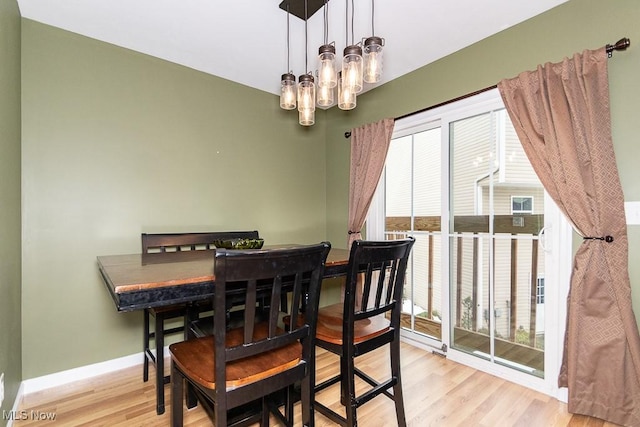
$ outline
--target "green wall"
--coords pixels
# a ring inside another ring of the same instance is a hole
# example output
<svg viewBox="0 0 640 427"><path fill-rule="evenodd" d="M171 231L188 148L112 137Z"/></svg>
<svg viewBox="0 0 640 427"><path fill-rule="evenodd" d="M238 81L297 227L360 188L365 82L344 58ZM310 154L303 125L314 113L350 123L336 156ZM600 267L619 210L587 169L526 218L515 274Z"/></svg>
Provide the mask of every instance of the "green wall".
<svg viewBox="0 0 640 427"><path fill-rule="evenodd" d="M16 0L0 0L0 182L0 326L0 373L4 373L5 396L0 411L8 411L12 408L22 378L21 327L21 215L20 173L21 169L20 126L20 32L21 20ZM0 416L0 425L6 425L6 420Z"/></svg>
<svg viewBox="0 0 640 427"><path fill-rule="evenodd" d="M268 243L315 242L325 239L325 137L322 125L309 130L298 125L296 113L281 110L276 96L187 68L25 19L22 24L23 214L23 374L25 379L141 352L142 312L119 314L99 276L95 261L98 255L140 252L140 232L257 229ZM324 111L317 119L323 121Z"/></svg>
<svg viewBox="0 0 640 427"><path fill-rule="evenodd" d="M327 117L327 196L327 238L333 242L346 241L349 162L349 144L343 135L346 130L387 117L397 117L495 84L503 78L515 77L520 72L533 69L539 64L559 61L563 58L586 49L596 49L625 37L630 37L631 46L627 51L615 53L609 64L610 89L613 138L621 180L626 201L640 201L640 176L637 171L640 154L638 115L640 108L640 4L637 0L619 0L605 4L600 0L572 0L547 12L373 90L359 97L357 109L349 112L331 109ZM640 242L640 225L629 225L630 253L630 271L634 311L640 323ZM385 35L390 47L393 34ZM432 40L416 42L435 43L442 41Z"/></svg>

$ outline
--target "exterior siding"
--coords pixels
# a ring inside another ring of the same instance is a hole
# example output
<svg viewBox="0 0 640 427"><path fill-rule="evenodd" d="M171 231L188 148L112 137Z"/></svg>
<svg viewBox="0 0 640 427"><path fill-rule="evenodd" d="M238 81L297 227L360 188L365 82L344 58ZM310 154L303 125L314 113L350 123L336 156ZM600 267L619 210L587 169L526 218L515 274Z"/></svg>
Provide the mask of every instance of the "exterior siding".
<svg viewBox="0 0 640 427"><path fill-rule="evenodd" d="M544 214L544 192L535 173L531 167L506 113L502 109L493 116L489 113L463 119L452 124L450 130L452 145L452 217L486 215L492 212L496 215L512 215L512 196L533 197L533 214ZM394 140L387 159L387 189L386 210L388 217L440 216L441 185L440 131L426 131ZM457 266L460 257L461 271L452 271L454 299L459 280L461 305L457 314L458 304L453 304L452 322L464 327L489 331L489 248L492 241L486 233L462 233L452 239L452 266ZM517 292L515 301L511 301L511 234L495 235L494 294L496 331L499 336L507 338L511 335L510 327L511 305L516 304L515 326L529 330L531 307L532 244L537 243L531 234L518 237L515 265L516 270ZM428 304L428 231L414 231L417 241L413 251L413 263L410 267L404 296L413 300L414 315L427 310ZM432 309L441 314L441 237L438 232L433 249L433 294ZM475 323L471 323L474 279L474 243L477 266L476 279L479 293ZM542 251L538 251L537 277L544 276L544 257ZM495 126L504 120L505 126ZM406 306L405 311L409 312L413 309ZM490 206L490 195L494 199Z"/></svg>

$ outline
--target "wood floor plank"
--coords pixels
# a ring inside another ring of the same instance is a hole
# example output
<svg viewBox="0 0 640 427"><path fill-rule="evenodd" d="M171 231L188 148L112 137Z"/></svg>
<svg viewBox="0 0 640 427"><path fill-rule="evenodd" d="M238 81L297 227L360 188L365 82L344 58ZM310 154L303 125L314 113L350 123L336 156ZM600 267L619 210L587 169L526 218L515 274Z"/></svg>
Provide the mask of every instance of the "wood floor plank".
<svg viewBox="0 0 640 427"><path fill-rule="evenodd" d="M553 398L457 363L403 342L402 349L402 380L407 422L409 426L467 426L489 427L502 426L615 427L615 425L590 417L568 414L566 405ZM157 427L170 425L170 387L165 385L166 412L158 417L155 411L155 391L153 381L143 382L141 365L116 372L25 396L19 406L26 419L14 421L15 427L78 426L142 426ZM394 403L384 396L380 396L358 409L359 424L363 426L392 426L396 424ZM357 366L367 371L373 369L373 377L381 378L389 372L388 351L380 349L357 359ZM319 381L337 373L339 369L337 357L319 349L317 357L317 380ZM184 411L185 426L194 427L209 426L213 423L200 407ZM329 406L341 411L338 386L325 390L318 399ZM316 427L334 426L333 422L316 412ZM300 407L296 405L296 426L301 422ZM38 419L54 414L55 421ZM364 390L364 384L358 380L357 390Z"/></svg>

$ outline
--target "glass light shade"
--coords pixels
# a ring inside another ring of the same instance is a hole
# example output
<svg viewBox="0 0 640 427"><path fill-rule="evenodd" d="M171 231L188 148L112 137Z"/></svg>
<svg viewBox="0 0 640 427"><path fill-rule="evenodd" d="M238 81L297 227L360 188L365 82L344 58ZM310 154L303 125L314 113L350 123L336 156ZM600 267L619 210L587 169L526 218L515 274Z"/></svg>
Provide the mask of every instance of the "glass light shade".
<svg viewBox="0 0 640 427"><path fill-rule="evenodd" d="M299 111L299 124L303 126L310 126L314 124L315 122L315 111L313 110L302 110L304 111Z"/></svg>
<svg viewBox="0 0 640 427"><path fill-rule="evenodd" d="M304 74L299 76L298 90L297 95L298 109L299 111L310 110L315 111L316 96L314 79L312 75L308 74Z"/></svg>
<svg viewBox="0 0 640 427"><path fill-rule="evenodd" d="M334 95L335 89L327 86L322 87L317 87L317 105L323 107L327 107L333 105L334 101Z"/></svg>
<svg viewBox="0 0 640 427"><path fill-rule="evenodd" d="M335 46L331 44L321 46L319 49L318 62L318 87L320 88L327 87L332 88L336 86L337 82L335 60Z"/></svg>
<svg viewBox="0 0 640 427"><path fill-rule="evenodd" d="M349 85L345 85L340 73L338 73L338 105L339 109L344 110L350 110L355 108L357 103L356 93Z"/></svg>
<svg viewBox="0 0 640 427"><path fill-rule="evenodd" d="M316 96L314 79L311 74L304 74L299 76L298 89L298 100L299 121L300 125L307 126L313 125L315 121L315 110Z"/></svg>
<svg viewBox="0 0 640 427"><path fill-rule="evenodd" d="M361 92L363 88L363 66L362 47L355 45L345 47L342 65L343 86L348 84L354 92L357 93Z"/></svg>
<svg viewBox="0 0 640 427"><path fill-rule="evenodd" d="M287 73L282 75L281 81L280 102L280 108L287 110L291 110L296 108L296 80L294 74Z"/></svg>
<svg viewBox="0 0 640 427"><path fill-rule="evenodd" d="M381 80L383 67L383 53L384 39L374 36L364 39L363 48L363 59L364 63L363 72L363 81L369 83L376 83Z"/></svg>

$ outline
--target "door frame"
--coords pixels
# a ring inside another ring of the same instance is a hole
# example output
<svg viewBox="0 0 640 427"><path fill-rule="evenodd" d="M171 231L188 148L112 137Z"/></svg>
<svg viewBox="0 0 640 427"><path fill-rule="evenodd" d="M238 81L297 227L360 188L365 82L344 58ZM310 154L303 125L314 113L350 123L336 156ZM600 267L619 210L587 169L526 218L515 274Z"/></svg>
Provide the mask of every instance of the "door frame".
<svg viewBox="0 0 640 427"><path fill-rule="evenodd" d="M442 186L441 223L441 246L442 274L441 281L443 288L442 293L442 340L440 341L405 330L400 331L402 339L413 345L444 354L452 360L565 401L567 397L566 389L557 388L557 380L561 364L566 322L566 300L570 279L573 254L572 243L573 232L572 227L545 191L545 225L540 237L541 247L545 254L545 324L544 379L478 357L451 347L450 231L449 227L450 209L450 159L449 122L488 111L503 109L504 105L497 88L460 101L420 113L396 123L393 139L438 125L441 129L441 182ZM367 219L366 234L368 239L384 239L385 205L384 201L385 185L383 174L371 204Z"/></svg>

